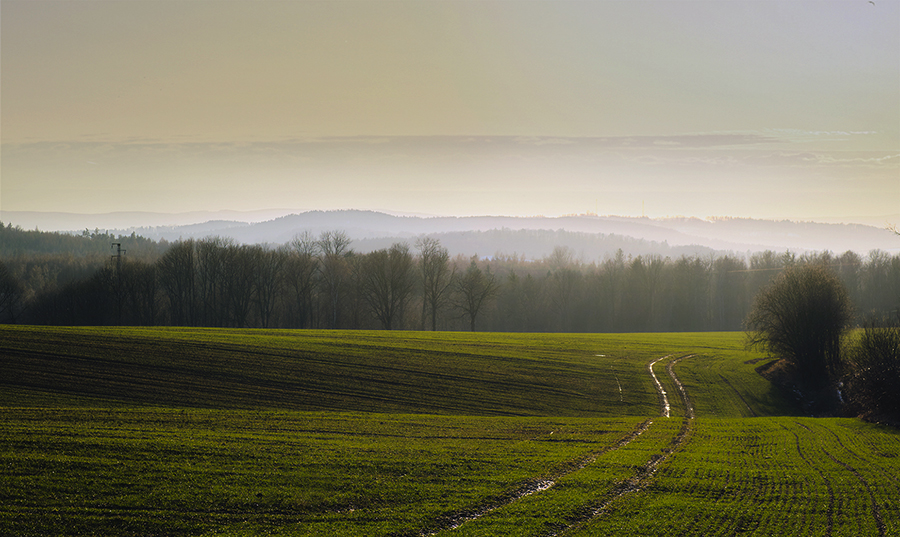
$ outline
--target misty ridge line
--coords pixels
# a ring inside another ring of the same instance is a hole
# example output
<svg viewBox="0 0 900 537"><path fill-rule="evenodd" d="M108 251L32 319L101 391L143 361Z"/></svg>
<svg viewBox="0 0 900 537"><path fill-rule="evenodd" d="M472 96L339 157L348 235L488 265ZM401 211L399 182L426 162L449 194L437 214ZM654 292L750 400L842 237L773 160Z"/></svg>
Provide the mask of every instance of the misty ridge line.
<svg viewBox="0 0 900 537"><path fill-rule="evenodd" d="M3 211L0 220L27 229L65 229L74 234L99 230L115 234L136 234L155 241L173 242L181 239L213 237L227 238L243 244L287 244L298 234L342 230L353 242L353 248L362 253L388 247L396 241L410 241L421 236L437 237L452 254L490 256L498 253L519 255L536 259L547 256L558 246L569 248L586 259L605 258L622 249L626 254L701 255L722 252L743 254L771 250L800 253L818 251L867 253L873 250L900 252L900 237L885 229L885 225L900 217L884 216L881 227L868 225L723 217L703 219L688 217L656 218L595 215L591 213L556 217L471 216L457 217L389 214L385 212L354 210L313 211L283 214L288 211L273 211L171 214L122 212L99 215Z"/></svg>

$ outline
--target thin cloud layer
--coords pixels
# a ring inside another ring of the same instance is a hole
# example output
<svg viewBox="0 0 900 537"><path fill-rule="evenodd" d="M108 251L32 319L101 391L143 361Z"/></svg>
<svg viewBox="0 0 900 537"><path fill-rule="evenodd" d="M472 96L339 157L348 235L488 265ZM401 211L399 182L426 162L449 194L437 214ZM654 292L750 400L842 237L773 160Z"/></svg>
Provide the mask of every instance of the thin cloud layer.
<svg viewBox="0 0 900 537"><path fill-rule="evenodd" d="M2 46L2 209L101 212L112 210L152 211L358 208L437 214L560 214L580 212L799 217L900 212L900 34L896 31L900 2L860 2L811 0L700 2L662 0L643 2L379 2L344 0L325 2L91 2L8 0L0 1Z"/></svg>

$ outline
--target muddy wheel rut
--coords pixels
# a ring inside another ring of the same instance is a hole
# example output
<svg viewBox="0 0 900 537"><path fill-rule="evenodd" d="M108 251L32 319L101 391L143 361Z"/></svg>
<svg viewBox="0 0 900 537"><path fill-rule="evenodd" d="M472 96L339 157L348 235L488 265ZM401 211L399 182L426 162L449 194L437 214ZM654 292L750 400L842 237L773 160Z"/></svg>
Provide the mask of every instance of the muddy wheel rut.
<svg viewBox="0 0 900 537"><path fill-rule="evenodd" d="M493 497L478 505L443 515L426 528L418 532L418 536L430 536L442 531L455 529L466 523L482 517L495 510L511 504L523 498L552 488L559 479L584 468L602 455L626 446L649 429L654 420L648 419L639 424L628 434L612 445L564 463L562 469L552 474L525 481L503 494ZM685 410L682 425L669 444L636 470L634 475L616 484L611 491L602 497L598 503L587 505L568 519L568 524L547 536L563 535L581 526L604 513L613 502L631 493L647 488L659 466L677 449L688 441L694 417L694 409L682 384L674 373L674 365L683 359L695 356L688 355L671 360L667 365L666 371L677 388ZM654 382L661 404L661 416L667 418L671 417L671 408L667 393L655 373L652 366L673 356L668 355L648 363L648 370Z"/></svg>
<svg viewBox="0 0 900 537"><path fill-rule="evenodd" d="M625 446L648 430L654 420L648 419L639 424L629 433L611 445L565 462L561 465L561 469L551 474L524 481L517 486L503 494L489 499L476 506L446 514L437 519L433 525L419 532L419 536L430 536L442 531L455 529L465 523L482 517L491 512L526 497L553 487L559 479L584 468L595 461L600 456Z"/></svg>
<svg viewBox="0 0 900 537"><path fill-rule="evenodd" d="M694 416L694 410L683 385L674 373L674 365L685 358L689 358L695 355L688 355L671 360L667 365L666 370L679 392L685 411L681 427L678 432L661 452L653 455L645 464L638 468L633 476L619 483L596 504L587 506L569 520L568 526L547 534L549 537L563 536L580 528L592 520L606 513L613 503L632 493L642 490L649 485L660 464L689 440ZM647 366L655 383L662 402L662 409L661 414L665 417L670 417L671 409L666 392L653 371L653 366L659 362L672 357L669 355L652 362Z"/></svg>

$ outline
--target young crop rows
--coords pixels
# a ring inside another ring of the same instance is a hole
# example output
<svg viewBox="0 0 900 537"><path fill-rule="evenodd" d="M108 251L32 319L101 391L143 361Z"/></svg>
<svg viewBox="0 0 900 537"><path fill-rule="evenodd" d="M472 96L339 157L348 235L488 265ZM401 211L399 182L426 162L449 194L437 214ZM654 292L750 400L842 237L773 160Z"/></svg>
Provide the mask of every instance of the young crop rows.
<svg viewBox="0 0 900 537"><path fill-rule="evenodd" d="M761 357L744 350L737 334L590 336L361 334L122 330L116 340L94 337L107 331L18 331L16 341L0 338L0 358L16 376L6 375L0 413L0 535L88 534L171 535L227 534L436 536L747 535L900 535L900 431L853 419L804 417L753 371ZM146 393L130 387L145 377L157 393L156 405L149 405ZM242 385L257 401L248 409L228 390ZM324 410L304 409L317 392ZM415 393L421 389L424 412L415 412ZM341 405L365 407L369 412L336 411Z"/></svg>

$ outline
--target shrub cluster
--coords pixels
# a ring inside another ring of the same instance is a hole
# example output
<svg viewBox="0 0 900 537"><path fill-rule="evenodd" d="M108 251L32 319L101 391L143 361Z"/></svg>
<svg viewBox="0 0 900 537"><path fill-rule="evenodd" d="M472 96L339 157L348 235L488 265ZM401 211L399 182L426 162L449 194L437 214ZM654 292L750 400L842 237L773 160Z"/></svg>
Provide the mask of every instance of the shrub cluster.
<svg viewBox="0 0 900 537"><path fill-rule="evenodd" d="M771 285L763 289L757 296L746 322L750 331L750 343L762 346L774 354L786 359L814 383L838 376L841 369L841 338L850 325L853 317L851 302L844 286L832 271L822 266L790 267L780 274Z"/></svg>
<svg viewBox="0 0 900 537"><path fill-rule="evenodd" d="M757 295L745 322L748 329L748 345L761 347L784 361L781 370L789 372L786 383L803 394L804 406L814 412L832 412L843 404L845 413L896 420L900 415L900 326L886 322L873 323L858 332L850 332L853 316L850 298L843 283L829 268L809 265L786 269Z"/></svg>
<svg viewBox="0 0 900 537"><path fill-rule="evenodd" d="M900 326L878 326L873 324L863 329L856 340L849 345L845 355L847 370L843 379L843 389L848 407L852 413L871 417L881 417L900 421Z"/></svg>

